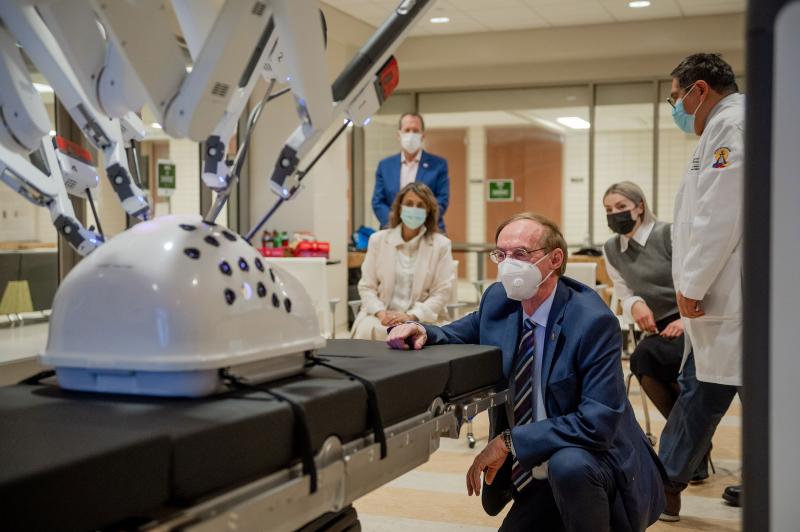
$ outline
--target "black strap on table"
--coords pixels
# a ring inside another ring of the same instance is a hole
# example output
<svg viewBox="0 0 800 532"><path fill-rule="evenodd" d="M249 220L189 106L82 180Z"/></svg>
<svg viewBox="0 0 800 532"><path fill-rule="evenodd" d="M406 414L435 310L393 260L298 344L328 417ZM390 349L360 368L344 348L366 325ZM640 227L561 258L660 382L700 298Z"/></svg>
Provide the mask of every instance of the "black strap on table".
<svg viewBox="0 0 800 532"><path fill-rule="evenodd" d="M375 385L369 380L343 368L338 367L323 359L315 357L310 358L310 366L317 365L325 367L342 374L362 384L367 394L368 419L369 423L373 430L375 441L380 444L380 458L383 459L387 456L387 445L384 427L378 404Z"/></svg>
<svg viewBox="0 0 800 532"><path fill-rule="evenodd" d="M310 476L310 494L317 492L318 474L314 458L313 451L307 417L303 408L299 403L262 385L258 385L247 383L240 377L229 373L225 370L220 370L220 374L224 381L233 387L244 390L263 392L291 406L295 421L294 428L296 441L300 443L300 449L303 474Z"/></svg>
<svg viewBox="0 0 800 532"><path fill-rule="evenodd" d="M18 384L23 385L36 385L40 384L42 380L55 376L55 371L50 369L51 370L44 370L37 373L18 382Z"/></svg>

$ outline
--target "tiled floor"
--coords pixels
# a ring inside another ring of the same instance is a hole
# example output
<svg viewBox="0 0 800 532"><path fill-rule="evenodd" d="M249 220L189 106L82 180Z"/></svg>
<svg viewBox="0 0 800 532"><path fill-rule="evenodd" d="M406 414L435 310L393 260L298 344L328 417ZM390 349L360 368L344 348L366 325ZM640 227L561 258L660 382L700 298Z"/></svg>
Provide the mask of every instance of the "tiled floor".
<svg viewBox="0 0 800 532"><path fill-rule="evenodd" d="M395 532L412 530L416 532L486 532L497 529L502 521L502 516L490 517L483 512L478 498L466 496L464 475L474 456L485 445L488 433L488 423L485 414L476 418L475 433L479 440L475 450L469 449L465 440L443 440L440 448L427 463L357 501L355 505L360 517L363 530L370 532ZM654 532L705 531L733 532L741 530L741 509L726 506L719 497L725 486L739 482L741 471L741 457L740 438L741 429L740 404L737 399L721 423L715 436L712 458L717 472L704 484L689 487L683 494L681 520L677 523L657 523L647 530ZM634 384L631 391L631 400L638 418L644 423L638 387ZM654 434L659 435L665 421L651 405L650 410Z"/></svg>

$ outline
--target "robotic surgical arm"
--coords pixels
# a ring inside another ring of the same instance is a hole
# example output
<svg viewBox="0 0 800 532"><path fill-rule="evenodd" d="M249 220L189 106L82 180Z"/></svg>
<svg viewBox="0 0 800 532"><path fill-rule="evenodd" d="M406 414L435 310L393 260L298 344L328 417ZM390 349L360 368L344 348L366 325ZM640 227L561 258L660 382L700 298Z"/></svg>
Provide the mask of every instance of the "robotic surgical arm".
<svg viewBox="0 0 800 532"><path fill-rule="evenodd" d="M335 81L331 91L332 100L327 108L316 100L305 100L305 86L293 87L302 124L291 135L282 150L274 169L270 183L273 191L285 200L291 198L299 188L299 183L306 171L298 169L300 162L307 156L323 132L343 114L356 125L365 125L398 84L398 68L392 54L410 31L414 23L420 19L433 3L428 0L403 0L391 15L360 50ZM308 68L315 69L322 59L313 57L319 51L304 49L302 53L289 57L295 61L287 66L289 72L306 72ZM287 48L306 37L296 32L281 36L281 42L286 42ZM292 17L288 16L287 31L292 29ZM317 106L308 105L312 101L317 101Z"/></svg>
<svg viewBox="0 0 800 532"><path fill-rule="evenodd" d="M137 88L130 75L119 81L118 91L101 89L102 84L93 90L86 90L82 81L87 75L84 69L92 61L80 59L84 53L89 59L96 60L101 55L109 73L123 71L121 59L114 49L108 49L93 13L87 20L80 17L88 15L80 9L81 3L56 1L37 10L36 6L23 2L0 2L0 18L44 76L51 84L60 100L91 144L103 153L108 178L125 212L142 219L147 219L150 207L145 194L131 177L126 150L133 140L140 140L145 136L142 121L129 109L136 98ZM70 39L76 32L83 35L86 46L76 52L74 41ZM107 94L119 94L120 90L125 96L115 100ZM118 115L115 119L99 110L98 105L108 112ZM48 26L43 16L56 28L55 34ZM65 23L78 24L80 20L84 25L69 26ZM66 17L60 24L57 17Z"/></svg>
<svg viewBox="0 0 800 532"><path fill-rule="evenodd" d="M137 2L104 2L89 0L110 37L141 81L147 101L154 110L166 133L174 137L186 137L206 143L203 168L203 181L220 196L206 217L212 221L220 211L238 171L237 165L230 169L225 159L225 148L259 78L269 81L268 95L277 82L288 83L295 97L303 126L303 133L310 146L322 131L316 124L329 124L333 106L324 57L324 30L320 31L320 9L317 0L268 0L260 2L229 0L223 3L171 0L194 66L187 70L183 54L163 13L164 3L158 0L141 0ZM242 161L248 142L247 138L240 147L237 160ZM257 120L258 110L250 122Z"/></svg>
<svg viewBox="0 0 800 532"><path fill-rule="evenodd" d="M0 26L0 124L0 179L25 198L35 204L49 209L53 223L58 231L79 254L86 255L103 242L100 236L87 229L76 219L63 177L62 166L70 160L67 154L58 154L53 141L49 136L50 122L46 110L33 85L21 56L14 40L4 27ZM86 166L77 160L67 169L74 175L69 181L76 193L96 185L96 172L86 180Z"/></svg>
<svg viewBox="0 0 800 532"><path fill-rule="evenodd" d="M336 118L343 113L358 124L365 124L398 82L396 65L390 55L430 5L430 0L403 0L390 18L369 41L332 87L327 82L324 29L319 24L319 2L315 0L284 0L205 2L171 0L194 63L190 70L164 11L165 0L144 0L117 2L83 0L101 21L112 50L123 58L141 84L145 100L154 111L165 132L171 136L207 142L203 176L208 187L224 196L235 178L236 166L230 172L224 160L225 148L258 77L268 79L272 88L276 82L288 83L295 99L300 124L282 149L272 179L272 187L284 200L294 194L302 174L298 167ZM49 0L42 9L42 16L54 27L69 14L57 16L58 6L73 3L66 0ZM59 34L68 35L72 26L62 22ZM216 204L209 216L212 220L222 206ZM246 140L239 149L238 160L246 148ZM96 72L96 68L84 67L83 72Z"/></svg>

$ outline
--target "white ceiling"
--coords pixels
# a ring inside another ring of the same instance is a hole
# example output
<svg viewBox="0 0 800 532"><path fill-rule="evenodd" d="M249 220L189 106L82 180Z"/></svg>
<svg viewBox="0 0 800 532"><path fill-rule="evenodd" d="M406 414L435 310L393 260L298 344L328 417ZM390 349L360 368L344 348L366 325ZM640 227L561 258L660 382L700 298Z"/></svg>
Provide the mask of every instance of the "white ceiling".
<svg viewBox="0 0 800 532"><path fill-rule="evenodd" d="M435 3L426 16L412 31L411 36L418 36L500 31L622 22L665 18L745 12L746 0L651 0L650 7L635 9L628 7L628 0L434 0ZM373 26L380 25L401 0L323 0L323 2ZM428 19L444 15L451 20L446 24L432 24Z"/></svg>
<svg viewBox="0 0 800 532"><path fill-rule="evenodd" d="M557 117L579 117L589 121L589 110L587 106L567 107L502 111L479 111L425 114L426 126L430 128L448 128L478 126L534 125L553 130L565 135L586 135L588 130L574 130L557 123ZM641 103L596 106L595 118L598 132L650 130L653 126L653 104ZM659 129L675 128L671 116L671 109L668 104L662 102L659 106ZM374 122L395 126L397 119L397 115L375 115Z"/></svg>

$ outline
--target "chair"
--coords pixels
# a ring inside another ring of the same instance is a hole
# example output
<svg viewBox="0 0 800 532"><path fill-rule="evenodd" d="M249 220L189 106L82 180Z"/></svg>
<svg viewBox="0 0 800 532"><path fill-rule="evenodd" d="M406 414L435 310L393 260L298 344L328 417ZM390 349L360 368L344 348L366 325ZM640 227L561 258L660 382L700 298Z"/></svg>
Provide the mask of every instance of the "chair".
<svg viewBox="0 0 800 532"><path fill-rule="evenodd" d="M272 258L264 257L264 262L278 266L297 279L306 290L316 311L321 332L326 337L333 338L335 334L335 309L338 298L328 298L328 280L326 259L318 257L306 257Z"/></svg>
<svg viewBox="0 0 800 532"><path fill-rule="evenodd" d="M628 320L628 318L622 315L618 315L621 330L625 339L622 355L624 359L626 353L632 353L641 338L642 331L638 329L636 324ZM643 413L645 420L645 433L651 444L655 447L657 440L652 433L648 399L646 394L640 384L639 389L642 402ZM626 396L630 396L631 383L635 375L630 370L625 380ZM625 344L632 345L632 348L628 351Z"/></svg>
<svg viewBox="0 0 800 532"><path fill-rule="evenodd" d="M572 278L592 288L596 287L597 275L597 263L583 263L569 262L568 260L566 268L565 276Z"/></svg>

